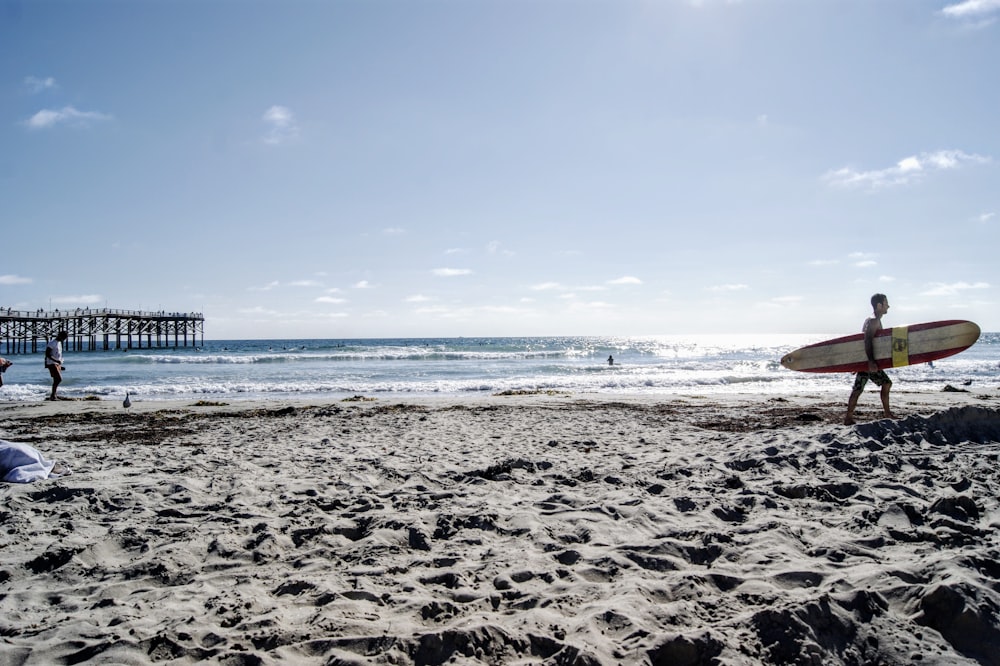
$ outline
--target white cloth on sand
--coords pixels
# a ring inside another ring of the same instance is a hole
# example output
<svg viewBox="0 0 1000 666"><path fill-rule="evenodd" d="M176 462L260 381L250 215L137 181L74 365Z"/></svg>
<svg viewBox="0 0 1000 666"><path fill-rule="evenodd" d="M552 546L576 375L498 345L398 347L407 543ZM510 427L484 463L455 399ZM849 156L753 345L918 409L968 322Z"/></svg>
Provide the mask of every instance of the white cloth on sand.
<svg viewBox="0 0 1000 666"><path fill-rule="evenodd" d="M5 482L27 483L50 478L58 478L61 474L53 473L53 469L57 464L53 461L47 460L41 452L26 444L0 440L0 475Z"/></svg>

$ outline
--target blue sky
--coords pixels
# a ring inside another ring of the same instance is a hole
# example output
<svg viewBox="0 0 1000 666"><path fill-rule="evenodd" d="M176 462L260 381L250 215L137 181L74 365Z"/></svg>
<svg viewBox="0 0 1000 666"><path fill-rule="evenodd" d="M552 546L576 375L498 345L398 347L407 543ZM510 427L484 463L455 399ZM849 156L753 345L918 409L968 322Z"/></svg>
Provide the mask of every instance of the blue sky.
<svg viewBox="0 0 1000 666"><path fill-rule="evenodd" d="M854 333L867 313L870 294L885 291L893 305L886 324L964 317L1000 331L998 247L1000 220L1000 0L645 0L399 0L15 1L0 2L0 306L21 309L95 307L205 312L208 339L799 332Z"/></svg>

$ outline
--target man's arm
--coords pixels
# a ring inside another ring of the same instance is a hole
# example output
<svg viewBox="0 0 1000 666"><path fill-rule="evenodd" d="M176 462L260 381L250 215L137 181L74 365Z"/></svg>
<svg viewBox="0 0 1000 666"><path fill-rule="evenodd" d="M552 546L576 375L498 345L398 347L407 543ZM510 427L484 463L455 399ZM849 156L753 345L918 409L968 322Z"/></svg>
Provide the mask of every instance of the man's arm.
<svg viewBox="0 0 1000 666"><path fill-rule="evenodd" d="M866 321L864 343L866 355L868 359L869 371L873 372L878 370L874 352L874 339L875 335L881 328L880 323L878 319L873 318Z"/></svg>

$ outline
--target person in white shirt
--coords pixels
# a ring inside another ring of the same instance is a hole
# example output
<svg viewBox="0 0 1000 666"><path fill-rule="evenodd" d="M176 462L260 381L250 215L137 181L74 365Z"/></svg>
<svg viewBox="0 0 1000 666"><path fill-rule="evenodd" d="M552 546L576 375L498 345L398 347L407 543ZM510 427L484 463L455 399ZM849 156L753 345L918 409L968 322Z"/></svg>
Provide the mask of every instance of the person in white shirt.
<svg viewBox="0 0 1000 666"><path fill-rule="evenodd" d="M46 347L45 354L45 366L49 371L53 381L52 386L51 394L48 400L57 400L56 393L58 387L62 380L62 371L65 369L62 363L63 359L61 343L68 339L68 332L64 331L59 331L55 339L49 341Z"/></svg>

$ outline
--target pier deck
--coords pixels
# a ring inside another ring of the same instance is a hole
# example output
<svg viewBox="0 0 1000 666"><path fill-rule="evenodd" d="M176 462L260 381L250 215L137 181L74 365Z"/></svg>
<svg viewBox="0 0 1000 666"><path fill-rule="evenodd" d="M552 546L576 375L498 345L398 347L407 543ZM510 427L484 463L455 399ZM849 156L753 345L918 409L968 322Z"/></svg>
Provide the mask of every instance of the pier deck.
<svg viewBox="0 0 1000 666"><path fill-rule="evenodd" d="M198 338L204 345L204 316L200 313L154 312L108 309L89 309L20 311L0 308L0 347L8 355L36 353L44 349L47 342L62 329L70 335L63 348L68 351L85 351L177 347L198 346Z"/></svg>

